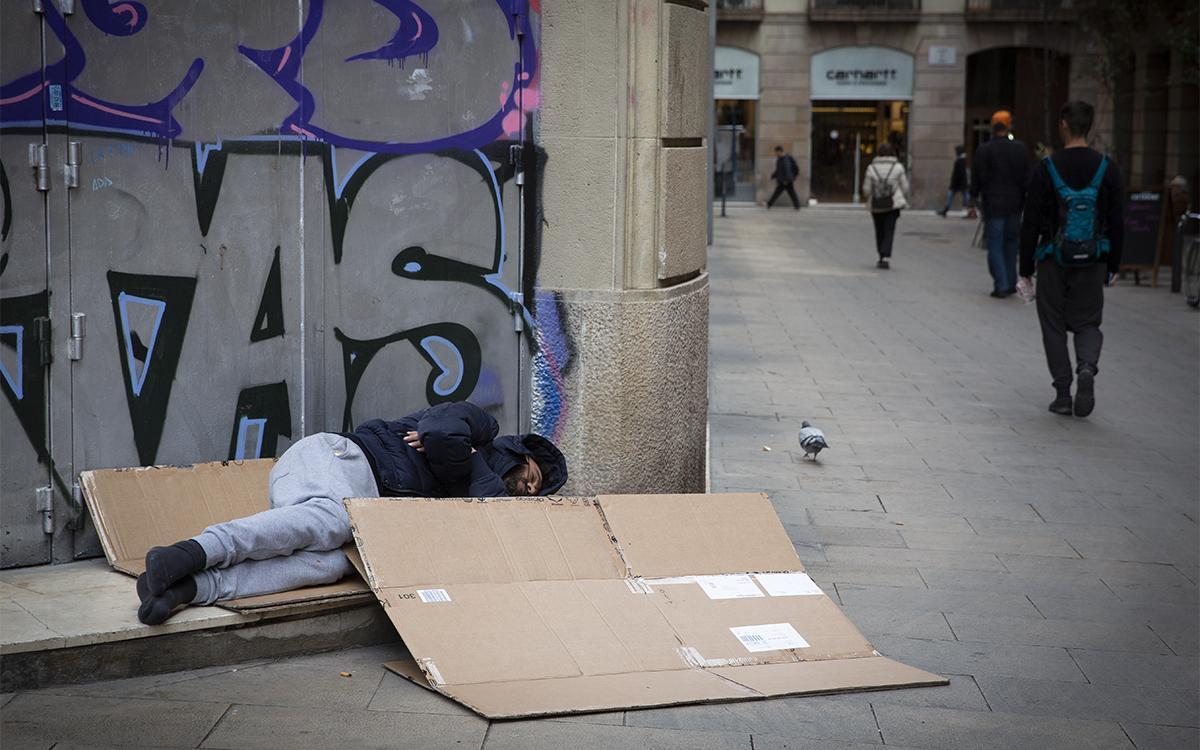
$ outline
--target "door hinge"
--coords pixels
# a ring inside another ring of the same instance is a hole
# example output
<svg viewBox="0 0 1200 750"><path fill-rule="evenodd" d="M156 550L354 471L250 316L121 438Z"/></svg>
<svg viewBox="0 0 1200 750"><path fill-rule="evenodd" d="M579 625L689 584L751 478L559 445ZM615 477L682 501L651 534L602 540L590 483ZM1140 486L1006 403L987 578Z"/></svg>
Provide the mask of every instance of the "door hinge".
<svg viewBox="0 0 1200 750"><path fill-rule="evenodd" d="M77 361L82 358L83 344L83 340L86 335L86 313L71 313L70 334L67 342L68 358L73 361Z"/></svg>
<svg viewBox="0 0 1200 750"><path fill-rule="evenodd" d="M64 174L65 184L67 188L77 188L79 185L79 166L81 162L81 152L82 146L81 142L75 141L68 141L67 158L64 169Z"/></svg>
<svg viewBox="0 0 1200 750"><path fill-rule="evenodd" d="M38 191L48 191L50 187L50 177L46 144L33 143L28 146L29 164L35 175L35 186Z"/></svg>
<svg viewBox="0 0 1200 750"><path fill-rule="evenodd" d="M80 483L77 482L72 485L72 510L73 514L67 525L70 530L77 530L83 528L84 510L84 502L82 489Z"/></svg>
<svg viewBox="0 0 1200 750"><path fill-rule="evenodd" d="M52 486L44 486L36 489L37 512L42 516L42 529L45 534L53 534L53 490Z"/></svg>
<svg viewBox="0 0 1200 750"><path fill-rule="evenodd" d="M53 360L52 355L51 322L48 317L37 317L33 319L34 326L33 337L36 343L38 355L38 364L43 367L51 364Z"/></svg>
<svg viewBox="0 0 1200 750"><path fill-rule="evenodd" d="M510 294L510 307L513 317L514 331L518 333L524 331L524 315L525 311L524 304L524 293L514 292Z"/></svg>

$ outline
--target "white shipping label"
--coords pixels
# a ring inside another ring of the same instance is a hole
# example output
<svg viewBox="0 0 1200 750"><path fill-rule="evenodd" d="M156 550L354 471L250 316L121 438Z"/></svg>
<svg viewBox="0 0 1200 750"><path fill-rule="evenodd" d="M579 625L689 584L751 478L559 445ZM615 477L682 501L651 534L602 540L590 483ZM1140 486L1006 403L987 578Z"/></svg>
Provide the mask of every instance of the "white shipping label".
<svg viewBox="0 0 1200 750"><path fill-rule="evenodd" d="M696 576L696 581L706 593L710 599L729 599L763 597L762 593L749 575L715 575L713 576Z"/></svg>
<svg viewBox="0 0 1200 750"><path fill-rule="evenodd" d="M753 626L731 627L731 632L738 638L748 651L757 652L798 648L808 648L810 644L798 633L790 623L777 623Z"/></svg>
<svg viewBox="0 0 1200 750"><path fill-rule="evenodd" d="M427 590L417 590L420 600L425 603L440 602L449 602L452 600L445 589L429 589Z"/></svg>
<svg viewBox="0 0 1200 750"><path fill-rule="evenodd" d="M825 594L812 580L806 573L774 573L770 574L756 574L757 581L770 596L819 596Z"/></svg>

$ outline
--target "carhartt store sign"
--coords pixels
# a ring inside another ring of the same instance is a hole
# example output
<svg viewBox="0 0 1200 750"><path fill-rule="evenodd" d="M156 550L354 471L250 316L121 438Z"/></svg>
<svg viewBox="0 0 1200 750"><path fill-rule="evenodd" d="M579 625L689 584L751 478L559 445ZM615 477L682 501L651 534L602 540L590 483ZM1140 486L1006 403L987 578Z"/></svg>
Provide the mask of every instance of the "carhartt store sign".
<svg viewBox="0 0 1200 750"><path fill-rule="evenodd" d="M759 99L759 56L737 48L717 46L714 54L713 99Z"/></svg>
<svg viewBox="0 0 1200 750"><path fill-rule="evenodd" d="M911 100L913 88L913 57L900 51L881 47L844 47L813 54L811 70L811 100Z"/></svg>

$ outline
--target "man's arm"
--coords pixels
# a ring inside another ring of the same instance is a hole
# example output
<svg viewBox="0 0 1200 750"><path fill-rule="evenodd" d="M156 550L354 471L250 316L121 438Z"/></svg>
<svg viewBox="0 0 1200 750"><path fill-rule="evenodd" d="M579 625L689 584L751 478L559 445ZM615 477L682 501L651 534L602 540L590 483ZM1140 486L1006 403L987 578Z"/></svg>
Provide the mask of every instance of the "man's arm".
<svg viewBox="0 0 1200 750"><path fill-rule="evenodd" d="M982 175L985 170L984 162L986 157L986 150L984 146L980 146L975 153L975 161L971 170L970 193L975 200L981 202L981 187Z"/></svg>
<svg viewBox="0 0 1200 750"><path fill-rule="evenodd" d="M474 446L491 442L498 434L498 425L494 419L480 408L467 402L441 404L424 411L418 424L417 431L432 473L439 482L448 486L467 484L474 481L474 476L478 468L476 462L486 465L482 458L474 454Z"/></svg>
<svg viewBox="0 0 1200 750"><path fill-rule="evenodd" d="M1025 277L1033 276L1035 269L1035 254L1043 219L1043 205L1046 187L1044 179L1045 167L1039 164L1033 171L1026 191L1020 238L1019 275Z"/></svg>

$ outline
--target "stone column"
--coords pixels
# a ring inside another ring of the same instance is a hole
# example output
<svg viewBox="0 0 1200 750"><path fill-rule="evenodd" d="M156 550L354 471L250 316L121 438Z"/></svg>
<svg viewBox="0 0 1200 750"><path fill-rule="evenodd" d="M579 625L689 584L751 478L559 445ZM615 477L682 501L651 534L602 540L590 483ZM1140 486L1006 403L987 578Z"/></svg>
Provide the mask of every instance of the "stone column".
<svg viewBox="0 0 1200 750"><path fill-rule="evenodd" d="M540 263L534 301L536 351L532 357L531 424L534 429L556 440L569 458L571 478L566 493L704 491L707 391L708 281L705 273L707 246L707 122L711 88L707 0L632 0L616 3L587 0L543 0L541 4L541 99L534 137L546 160L540 194Z"/></svg>

